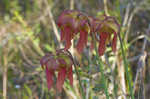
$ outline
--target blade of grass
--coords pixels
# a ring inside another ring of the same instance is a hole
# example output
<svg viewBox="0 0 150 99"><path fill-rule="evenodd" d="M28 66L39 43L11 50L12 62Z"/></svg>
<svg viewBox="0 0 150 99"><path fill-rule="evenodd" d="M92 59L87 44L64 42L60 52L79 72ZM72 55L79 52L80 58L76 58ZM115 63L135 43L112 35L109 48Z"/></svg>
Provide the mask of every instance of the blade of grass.
<svg viewBox="0 0 150 99"><path fill-rule="evenodd" d="M82 95L82 99L86 99L85 96L83 88L80 77L80 75L76 66L77 65L74 65L75 71L77 75L78 81L79 79L79 86L81 87L79 87Z"/></svg>
<svg viewBox="0 0 150 99"><path fill-rule="evenodd" d="M131 80L128 69L128 65L127 60L125 54L124 47L123 46L123 42L120 35L120 31L119 30L118 37L119 35L119 40L121 48L121 52L123 59L124 66L125 70L126 78L127 76L127 81L129 86L129 90L131 97L131 99L134 99L133 89L131 84Z"/></svg>
<svg viewBox="0 0 150 99"><path fill-rule="evenodd" d="M86 99L85 95L82 84L79 72L78 73L77 65L74 59L73 58L72 54L68 51L67 51L71 57L72 61L73 59L73 64L75 65L73 65L75 69L75 73L77 74L77 78L79 82L79 87L81 92L82 98L82 99Z"/></svg>
<svg viewBox="0 0 150 99"><path fill-rule="evenodd" d="M93 39L94 45L94 46L96 53L96 59L98 62L100 70L101 75L102 79L101 77L102 81L102 85L104 85L104 87L103 87L106 97L106 99L109 99L109 95L108 91L107 82L105 78L104 72L103 69L104 71L103 67L103 63L101 59L100 60L99 55L96 44L96 41ZM92 32L92 36L94 39L94 36Z"/></svg>
<svg viewBox="0 0 150 99"><path fill-rule="evenodd" d="M112 82L114 87L113 90L113 98L116 99L117 99L117 87L115 79L116 78L115 69L113 70L110 63L109 64L109 60L107 54L105 54L105 57L106 63L108 66L111 72L112 78L111 82Z"/></svg>

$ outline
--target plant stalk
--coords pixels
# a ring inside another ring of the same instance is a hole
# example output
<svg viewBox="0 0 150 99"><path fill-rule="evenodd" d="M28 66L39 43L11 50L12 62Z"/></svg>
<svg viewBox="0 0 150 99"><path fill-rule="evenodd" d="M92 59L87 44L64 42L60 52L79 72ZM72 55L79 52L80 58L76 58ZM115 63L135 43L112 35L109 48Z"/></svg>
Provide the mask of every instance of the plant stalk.
<svg viewBox="0 0 150 99"><path fill-rule="evenodd" d="M124 65L126 77L127 77L127 81L129 85L129 89L131 97L131 99L134 99L133 89L131 84L131 80L128 69L128 64L125 56L125 52L123 46L123 42L120 35L120 30L118 34L120 43L122 56L123 58Z"/></svg>
<svg viewBox="0 0 150 99"><path fill-rule="evenodd" d="M99 66L101 75L102 79L101 77L102 81L102 85L105 87L103 87L106 97L106 99L109 99L109 95L107 86L107 82L105 78L104 72L103 69L104 71L103 66L102 60L98 57L100 57L97 49L96 42L94 39L94 36L92 32L93 42L94 42L94 46L96 53L96 58L98 61Z"/></svg>
<svg viewBox="0 0 150 99"><path fill-rule="evenodd" d="M83 89L84 89L82 85L82 84L79 72L78 73L77 65L71 53L67 50L68 54L69 54L71 59L72 59L74 65L73 65L75 69L76 75L77 73L77 78L79 81L79 86L81 87L79 87L81 92L82 98L82 99L86 99L85 94Z"/></svg>
<svg viewBox="0 0 150 99"><path fill-rule="evenodd" d="M76 66L78 65L74 64L75 71L77 75L77 78L79 81L80 90L82 95L82 99L86 99L85 96L82 84L80 77L80 75L78 71Z"/></svg>

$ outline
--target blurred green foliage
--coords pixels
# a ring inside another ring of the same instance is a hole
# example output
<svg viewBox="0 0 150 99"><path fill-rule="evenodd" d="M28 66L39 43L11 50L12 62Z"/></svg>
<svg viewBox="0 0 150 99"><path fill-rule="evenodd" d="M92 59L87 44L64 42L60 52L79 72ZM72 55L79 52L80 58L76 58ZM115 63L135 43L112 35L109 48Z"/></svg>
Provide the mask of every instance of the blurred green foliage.
<svg viewBox="0 0 150 99"><path fill-rule="evenodd" d="M55 84L52 90L48 91L46 81L45 72L41 69L39 61L40 59L46 52L53 51L58 48L59 48L57 39L55 35L49 14L50 10L53 15L54 21L57 22L57 18L63 10L70 8L70 0L48 0L48 4L44 4L44 0L0 0L0 80L0 99L2 99L3 95L3 77L5 73L3 68L6 68L7 80L7 98L10 99L14 98L15 99L54 99L58 98L63 99L75 99L71 97L76 97L80 99L79 85L78 84L75 73L74 74L75 81L74 88L69 87L69 81L66 81L63 93L57 93L55 89ZM149 99L150 85L150 80L148 79L150 76L150 48L148 47L150 44L150 35L145 33L150 23L150 12L149 14L150 4L149 0L125 0L127 1L119 0L107 0L108 11L109 15L116 17L120 24L122 25L126 17L133 17L130 24L129 19L128 19L126 24L121 27L121 35L124 41L123 42L125 52L128 62L129 66L128 68L131 79L134 86L134 82L138 68L138 62L140 58L141 52L143 45L144 38L148 39L147 40L147 44L144 51L148 52L147 53L147 57L145 61L145 71L143 75L143 81L145 93L145 99ZM88 92L88 99L105 99L103 87L99 70L98 64L95 56L97 52L89 50L89 45L81 55L75 52L75 56L77 59L79 65L78 69L81 77L85 92ZM115 97L123 96L121 81L120 74L122 63L121 53L120 48L118 43L118 51L116 56L111 52L111 48L108 47L106 54L107 58L101 58L104 63L103 69L105 76L108 81L107 83L109 88L110 98L112 99ZM87 13L92 16L98 16L104 13L104 7L103 0L89 0L89 3L85 0L74 0L74 9L82 11ZM138 93L141 86L138 84L134 94L137 99ZM126 94L129 95L128 85L126 82L126 77L124 76L125 81L126 85ZM125 40L125 36L128 29L129 31L127 40ZM144 37L140 38L141 35L144 35ZM128 10L128 5L130 6ZM78 41L76 39L75 43ZM108 62L105 60L108 59ZM129 12L127 13L127 9Z"/></svg>

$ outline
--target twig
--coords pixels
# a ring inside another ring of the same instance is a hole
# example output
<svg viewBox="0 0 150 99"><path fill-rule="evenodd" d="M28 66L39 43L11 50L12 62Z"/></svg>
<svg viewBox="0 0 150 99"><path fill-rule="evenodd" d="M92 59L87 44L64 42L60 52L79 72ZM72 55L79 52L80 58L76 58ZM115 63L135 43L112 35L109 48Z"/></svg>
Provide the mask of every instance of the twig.
<svg viewBox="0 0 150 99"><path fill-rule="evenodd" d="M134 87L133 87L134 93L135 93L135 88L139 77L139 74L141 74L141 76L140 77L142 77L142 74L144 75L142 72L145 69L145 59L146 59L147 53L145 52L145 48L147 43L147 40L146 37L144 38L144 43L143 43L143 46L141 52L143 54L140 57L138 62L138 68L137 68L136 77L135 76ZM145 88L144 88L144 84L143 84L143 97L145 99L145 92L144 92ZM146 30L146 32L148 34L150 30L150 25L149 25L149 28ZM143 79L143 78L140 78ZM143 81L143 80L142 81ZM143 82L144 83L144 82Z"/></svg>
<svg viewBox="0 0 150 99"><path fill-rule="evenodd" d="M60 45L61 48L62 46L60 40L60 36L56 25L55 21L53 17L53 14L52 14L50 5L48 5L48 1L47 0L43 0L44 4L47 6L46 10L49 16L49 18L52 24L53 28L53 30L58 41Z"/></svg>
<svg viewBox="0 0 150 99"><path fill-rule="evenodd" d="M103 0L104 5L104 9L105 15L109 16L107 4L107 0Z"/></svg>
<svg viewBox="0 0 150 99"><path fill-rule="evenodd" d="M3 70L4 68L3 73L3 99L7 99L7 69L8 71L7 60L6 53L4 53L3 58L3 66L4 64Z"/></svg>
<svg viewBox="0 0 150 99"><path fill-rule="evenodd" d="M120 91L124 94L120 94L123 96L120 96L124 99L126 99L126 87L125 74L125 68L124 70L122 59L121 59L119 54L118 53L117 58L118 56L117 61L118 59L117 63L118 69L117 67L118 71L118 75L120 84L120 88L121 90Z"/></svg>
<svg viewBox="0 0 150 99"><path fill-rule="evenodd" d="M70 9L73 10L74 8L74 0L70 0Z"/></svg>
<svg viewBox="0 0 150 99"><path fill-rule="evenodd" d="M127 29L125 35L125 39L126 43L128 39L128 35L130 30L131 23L134 16L141 8L142 10L142 6L147 3L145 2L147 1L141 1L140 4L137 5L134 9L130 15L129 19L128 17Z"/></svg>
<svg viewBox="0 0 150 99"><path fill-rule="evenodd" d="M126 12L125 13L123 22L122 26L125 27L128 21L130 9L131 4L128 4L126 8Z"/></svg>
<svg viewBox="0 0 150 99"><path fill-rule="evenodd" d="M145 51L140 57L138 62L138 66L135 79L134 81L133 90L134 94L135 92L135 90L138 79L139 75L142 70L142 69L145 65L145 60L147 55Z"/></svg>

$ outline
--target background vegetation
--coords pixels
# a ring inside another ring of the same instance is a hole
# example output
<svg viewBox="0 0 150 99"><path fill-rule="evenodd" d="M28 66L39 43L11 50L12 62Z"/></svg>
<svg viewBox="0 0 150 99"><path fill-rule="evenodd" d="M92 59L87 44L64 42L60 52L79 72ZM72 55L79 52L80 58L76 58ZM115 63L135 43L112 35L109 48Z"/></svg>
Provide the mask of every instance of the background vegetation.
<svg viewBox="0 0 150 99"><path fill-rule="evenodd" d="M92 16L96 16L105 13L108 15L115 16L121 25L121 35L125 52L125 57L127 61L129 74L131 81L130 83L133 87L133 92L135 99L149 99L150 95L150 46L150 0L0 0L0 99L68 99L81 99L81 94L80 94L78 81L75 72L74 75L74 88L71 88L68 81L65 82L64 87L62 93L57 93L54 88L49 91L48 90L46 82L45 72L41 69L39 61L44 54L49 51L53 51L60 46L59 36L60 32L56 25L57 19L61 12L67 9L73 9L82 11L87 13ZM118 50L116 54L114 55L108 46L107 51L102 58L104 71L104 75L107 80L106 84L107 84L110 99L127 99L130 97L129 86L125 72L123 64L122 52L121 52L119 40L118 41L117 48ZM78 54L73 46L71 50L73 55L79 63L78 69L85 94L86 99L106 99L103 88L104 86L101 82L101 76L98 65L95 61L95 54L91 54L88 43L88 47L84 51L82 55Z"/></svg>

